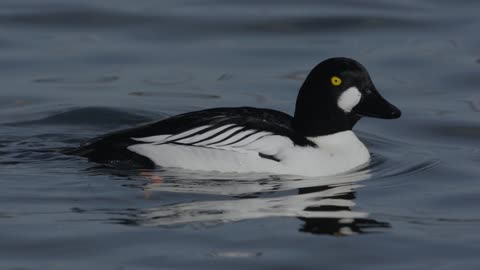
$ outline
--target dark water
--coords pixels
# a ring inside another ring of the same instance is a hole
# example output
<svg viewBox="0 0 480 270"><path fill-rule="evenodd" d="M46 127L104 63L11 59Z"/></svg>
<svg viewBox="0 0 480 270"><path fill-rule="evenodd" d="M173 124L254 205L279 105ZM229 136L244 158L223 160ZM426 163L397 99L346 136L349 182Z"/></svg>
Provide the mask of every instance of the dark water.
<svg viewBox="0 0 480 270"><path fill-rule="evenodd" d="M472 0L456 1L335 1L335 5L324 1L107 1L3 1L0 5L0 269L405 269L479 269L480 265L480 147L480 93L480 2ZM375 155L372 164L361 171L336 177L298 179L267 175L245 175L202 173L170 169L151 171L108 170L82 160L49 152L51 148L74 146L84 140L109 131L136 125L186 111L219 106L258 106L292 112L297 91L307 71L321 60L334 56L352 57L365 65L380 91L403 111L403 117L396 121L364 119L355 129Z"/></svg>

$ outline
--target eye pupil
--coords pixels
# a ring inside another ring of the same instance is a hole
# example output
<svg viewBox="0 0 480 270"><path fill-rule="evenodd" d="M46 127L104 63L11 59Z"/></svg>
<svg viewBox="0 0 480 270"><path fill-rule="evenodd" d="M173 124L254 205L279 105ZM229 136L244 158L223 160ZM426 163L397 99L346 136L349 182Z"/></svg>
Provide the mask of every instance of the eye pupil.
<svg viewBox="0 0 480 270"><path fill-rule="evenodd" d="M339 77L335 76L334 75L331 79L331 84L335 86L337 86L341 85L342 81Z"/></svg>

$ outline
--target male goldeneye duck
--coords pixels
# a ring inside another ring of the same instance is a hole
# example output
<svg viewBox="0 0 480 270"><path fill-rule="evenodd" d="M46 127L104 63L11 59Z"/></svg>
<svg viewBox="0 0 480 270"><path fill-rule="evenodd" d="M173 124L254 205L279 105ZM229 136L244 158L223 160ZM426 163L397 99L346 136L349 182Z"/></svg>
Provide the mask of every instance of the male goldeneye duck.
<svg viewBox="0 0 480 270"><path fill-rule="evenodd" d="M353 126L362 116L390 119L398 118L401 114L400 110L385 100L377 91L367 71L360 63L348 58L330 58L315 66L305 80L298 94L294 116L275 110L249 107L223 108L216 108L186 113L153 123L130 129L114 132L89 141L69 153L85 157L94 162L112 165L127 164L138 167L152 168L157 165L163 167L179 167L187 169L227 172L259 172L290 175L321 176L337 174L351 170L369 161L370 155L368 150L352 131Z"/></svg>

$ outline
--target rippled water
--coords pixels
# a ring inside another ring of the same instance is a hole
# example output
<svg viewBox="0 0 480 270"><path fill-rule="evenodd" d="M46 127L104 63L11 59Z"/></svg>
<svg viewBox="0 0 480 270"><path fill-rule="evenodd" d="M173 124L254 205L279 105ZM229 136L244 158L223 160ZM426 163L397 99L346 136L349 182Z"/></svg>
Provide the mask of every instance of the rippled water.
<svg viewBox="0 0 480 270"><path fill-rule="evenodd" d="M480 62L479 1L337 1L331 4L320 1L108 1L7 1L0 3L0 220L0 269L238 269L478 269L480 265L479 162ZM197 109L221 106L252 106L272 108L291 113L298 88L309 69L322 60L334 56L352 57L366 66L380 91L403 111L402 119L392 121L364 119L355 129L374 154L372 165L355 172L333 177L305 178L252 174L224 174L168 169L150 171L108 169L75 157L64 156L51 150L75 145L97 135Z"/></svg>

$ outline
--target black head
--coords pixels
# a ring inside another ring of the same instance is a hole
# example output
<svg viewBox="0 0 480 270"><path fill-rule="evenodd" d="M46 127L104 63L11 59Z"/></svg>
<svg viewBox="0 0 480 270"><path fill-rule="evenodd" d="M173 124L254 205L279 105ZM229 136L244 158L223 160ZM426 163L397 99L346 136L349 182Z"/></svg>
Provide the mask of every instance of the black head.
<svg viewBox="0 0 480 270"><path fill-rule="evenodd" d="M305 80L299 92L297 99L293 125L296 130L306 136L316 136L332 134L340 131L351 130L357 121L364 116L388 119L400 118L401 111L384 99L377 91L366 69L359 63L351 59L345 58L330 58L317 65L309 74Z"/></svg>

